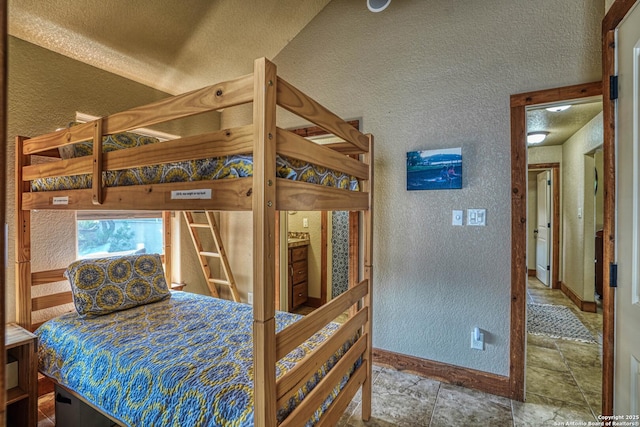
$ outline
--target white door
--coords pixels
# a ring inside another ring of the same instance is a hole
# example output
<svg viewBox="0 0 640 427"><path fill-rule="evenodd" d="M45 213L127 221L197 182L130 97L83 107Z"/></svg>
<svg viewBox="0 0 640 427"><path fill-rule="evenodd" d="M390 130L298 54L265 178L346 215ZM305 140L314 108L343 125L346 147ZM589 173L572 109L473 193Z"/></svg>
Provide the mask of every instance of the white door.
<svg viewBox="0 0 640 427"><path fill-rule="evenodd" d="M537 174L537 223L536 228L537 232L536 243L536 276L544 285L549 286L550 276L549 250L550 246L550 203L551 199L550 190L550 172L546 171Z"/></svg>
<svg viewBox="0 0 640 427"><path fill-rule="evenodd" d="M614 414L640 414L640 283L640 136L640 5L634 8L619 27L617 47L619 85L618 114L616 130L617 160L617 214L616 249L618 268L618 288L616 294L615 350Z"/></svg>

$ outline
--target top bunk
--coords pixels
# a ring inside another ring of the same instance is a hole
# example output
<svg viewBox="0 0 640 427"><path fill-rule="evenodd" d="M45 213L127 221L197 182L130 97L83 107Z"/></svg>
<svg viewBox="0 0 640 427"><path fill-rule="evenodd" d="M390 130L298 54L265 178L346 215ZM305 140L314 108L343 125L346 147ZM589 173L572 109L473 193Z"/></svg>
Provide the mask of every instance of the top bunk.
<svg viewBox="0 0 640 427"><path fill-rule="evenodd" d="M254 211L261 206L283 210L368 210L371 204L370 189L372 170L372 139L278 76L274 64L261 57L254 62L254 73L145 105L39 136L16 138L16 174L18 210L181 210ZM131 133L137 129L156 125L211 111L215 111L253 102L252 124L164 141L140 141ZM304 120L313 123L342 142L321 145L276 125L277 105ZM122 135L135 142L116 149L108 145ZM32 162L32 156L51 157L49 162ZM226 167L242 173L218 174ZM131 175L143 176L140 180L129 179ZM215 169L216 173L201 172Z"/></svg>

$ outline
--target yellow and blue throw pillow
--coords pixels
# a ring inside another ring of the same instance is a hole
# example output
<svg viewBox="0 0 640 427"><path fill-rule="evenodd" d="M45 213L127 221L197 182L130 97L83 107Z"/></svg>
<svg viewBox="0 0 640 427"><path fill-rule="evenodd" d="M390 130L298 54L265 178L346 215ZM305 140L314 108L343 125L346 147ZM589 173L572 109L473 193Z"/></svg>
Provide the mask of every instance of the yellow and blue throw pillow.
<svg viewBox="0 0 640 427"><path fill-rule="evenodd" d="M102 315L162 300L170 296L164 273L160 256L156 254L135 255L78 260L69 265L65 274L71 285L75 307L80 317Z"/></svg>

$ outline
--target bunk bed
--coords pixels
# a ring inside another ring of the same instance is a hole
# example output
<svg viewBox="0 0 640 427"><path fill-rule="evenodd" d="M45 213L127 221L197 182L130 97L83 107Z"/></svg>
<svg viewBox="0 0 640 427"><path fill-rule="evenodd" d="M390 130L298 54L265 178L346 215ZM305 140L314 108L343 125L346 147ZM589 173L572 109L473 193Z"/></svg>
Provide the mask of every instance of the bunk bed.
<svg viewBox="0 0 640 427"><path fill-rule="evenodd" d="M40 136L16 138L16 197L17 211L16 254L17 322L31 331L40 325L33 322L32 312L72 302L71 291L33 297L31 288L62 280L65 269L31 272L31 211L48 209L69 210L162 210L168 219L171 211L196 210L227 211L253 211L253 307L225 309L249 311L248 336L252 338L251 382L253 424L257 426L304 426L315 415L315 425L335 425L360 388L362 392L362 418L368 421L371 411L371 327L373 176L373 137L362 133L277 75L276 66L263 58L255 60L253 73L248 75ZM349 290L304 318L284 318L275 305L278 237L277 217L278 211L307 211L344 210L361 213L354 232L361 234L363 245L350 256L351 281ZM102 148L103 137L218 109L253 103L252 124L159 143L106 152ZM227 179L135 184L120 186L105 183L110 172L161 164L233 155L249 155L253 158L250 176ZM276 157L314 164L320 168L347 174L357 179L358 187L348 189L289 179L277 173ZM276 110L278 106L342 139L340 143L320 145L276 126ZM33 183L71 175L88 175L87 188L35 191ZM93 141L91 155L72 158L59 158L61 149L83 141ZM298 396L295 408L284 414L281 405L293 396ZM31 164L33 156L51 156L57 159L43 163ZM171 278L170 249L164 258L166 278ZM350 318L341 326L332 321L347 310ZM303 346L304 354L295 361L282 362ZM147 305L117 312L116 316L128 316L135 310L146 310ZM313 376L318 382L310 388L308 382ZM95 406L88 397L78 394L80 398ZM106 414L116 421L123 421L116 415ZM164 300L152 304L166 304Z"/></svg>

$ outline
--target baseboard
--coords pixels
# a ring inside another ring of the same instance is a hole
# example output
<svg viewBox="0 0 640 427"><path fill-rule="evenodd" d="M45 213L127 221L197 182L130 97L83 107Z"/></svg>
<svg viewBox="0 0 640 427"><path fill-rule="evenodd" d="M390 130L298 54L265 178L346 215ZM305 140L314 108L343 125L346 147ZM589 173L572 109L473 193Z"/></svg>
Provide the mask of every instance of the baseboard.
<svg viewBox="0 0 640 427"><path fill-rule="evenodd" d="M420 358L376 348L373 348L373 361L377 364L390 367L402 371L407 371L442 382L473 389L492 394L504 397L511 398L509 377L499 375Z"/></svg>
<svg viewBox="0 0 640 427"><path fill-rule="evenodd" d="M536 270L534 269L528 269L528 277L535 277L536 275Z"/></svg>
<svg viewBox="0 0 640 427"><path fill-rule="evenodd" d="M581 311L590 312L594 313L597 312L597 305L595 302L587 301L582 300L576 293L563 282L561 282L560 287L562 291Z"/></svg>

